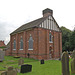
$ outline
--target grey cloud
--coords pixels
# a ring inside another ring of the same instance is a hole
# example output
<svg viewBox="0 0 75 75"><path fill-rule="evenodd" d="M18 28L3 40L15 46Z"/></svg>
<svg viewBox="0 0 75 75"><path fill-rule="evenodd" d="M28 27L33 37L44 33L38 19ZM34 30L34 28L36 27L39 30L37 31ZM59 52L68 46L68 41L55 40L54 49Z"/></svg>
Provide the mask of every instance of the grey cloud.
<svg viewBox="0 0 75 75"><path fill-rule="evenodd" d="M10 37L10 33L16 29L18 27L16 26L6 22L0 22L0 40L4 40L6 44L9 42Z"/></svg>
<svg viewBox="0 0 75 75"><path fill-rule="evenodd" d="M9 42L10 38L10 33L11 33L19 27L24 24L30 21L30 18L29 17L24 21L25 20L21 21L17 21L15 20L10 22L9 19L7 22L6 18L4 21L4 19L0 17L0 40L4 40L6 44Z"/></svg>

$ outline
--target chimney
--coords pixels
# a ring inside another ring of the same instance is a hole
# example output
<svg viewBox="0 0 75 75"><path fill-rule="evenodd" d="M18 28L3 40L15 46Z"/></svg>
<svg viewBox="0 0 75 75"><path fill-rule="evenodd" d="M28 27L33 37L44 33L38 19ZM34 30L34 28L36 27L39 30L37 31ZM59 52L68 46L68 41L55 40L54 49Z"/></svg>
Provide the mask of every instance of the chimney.
<svg viewBox="0 0 75 75"><path fill-rule="evenodd" d="M48 8L47 7L44 11L43 9L43 17L46 17L50 15L53 15L53 10L52 10Z"/></svg>

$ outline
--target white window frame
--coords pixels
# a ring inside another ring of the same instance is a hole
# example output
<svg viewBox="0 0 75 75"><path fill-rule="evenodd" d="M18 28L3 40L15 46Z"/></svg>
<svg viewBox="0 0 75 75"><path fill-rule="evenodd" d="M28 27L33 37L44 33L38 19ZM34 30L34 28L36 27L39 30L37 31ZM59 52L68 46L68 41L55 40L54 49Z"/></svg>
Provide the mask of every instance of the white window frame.
<svg viewBox="0 0 75 75"><path fill-rule="evenodd" d="M23 50L23 48L21 49L21 38L23 40L22 36L21 35L20 44L20 49L19 50Z"/></svg>
<svg viewBox="0 0 75 75"><path fill-rule="evenodd" d="M29 48L29 41L28 41L28 50L34 50ZM30 37L32 37L30 33ZM33 41L35 41L33 40ZM29 38L30 39L30 38ZM33 39L33 38L32 38Z"/></svg>
<svg viewBox="0 0 75 75"><path fill-rule="evenodd" d="M53 37L51 33L49 33L49 43L53 43L52 37L53 39ZM51 36L51 42L50 39L50 34Z"/></svg>
<svg viewBox="0 0 75 75"><path fill-rule="evenodd" d="M34 50L32 49L27 49L30 50Z"/></svg>
<svg viewBox="0 0 75 75"><path fill-rule="evenodd" d="M14 48L14 41L13 43L13 50L16 50L16 48ZM16 40L14 38L15 42L16 44Z"/></svg>

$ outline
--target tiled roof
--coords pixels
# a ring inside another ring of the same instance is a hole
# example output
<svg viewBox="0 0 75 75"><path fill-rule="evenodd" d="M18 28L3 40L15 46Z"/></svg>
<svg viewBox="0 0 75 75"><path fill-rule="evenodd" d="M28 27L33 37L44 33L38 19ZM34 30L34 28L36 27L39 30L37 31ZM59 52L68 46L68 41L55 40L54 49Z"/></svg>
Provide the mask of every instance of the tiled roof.
<svg viewBox="0 0 75 75"><path fill-rule="evenodd" d="M36 20L35 20L23 25L17 29L13 32L12 31L11 35L21 31L23 31L29 28L36 27L38 27L39 24L43 22L46 18L47 17L44 17L40 18Z"/></svg>
<svg viewBox="0 0 75 75"><path fill-rule="evenodd" d="M25 24L21 26L20 27L10 34L11 35L12 35L25 30L29 28L38 27L43 21L49 17L49 16L45 16L47 17L43 17L30 22ZM53 18L57 25L61 32L61 30L59 26L55 20L53 16L51 16Z"/></svg>

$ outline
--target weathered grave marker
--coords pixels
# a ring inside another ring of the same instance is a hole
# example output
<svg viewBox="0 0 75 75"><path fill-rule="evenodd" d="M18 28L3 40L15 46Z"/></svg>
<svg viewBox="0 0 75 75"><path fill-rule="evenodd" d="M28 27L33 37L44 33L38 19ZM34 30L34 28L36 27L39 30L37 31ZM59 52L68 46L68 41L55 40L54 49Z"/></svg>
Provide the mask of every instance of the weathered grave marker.
<svg viewBox="0 0 75 75"><path fill-rule="evenodd" d="M8 70L1 73L1 75L17 75L17 71L14 69L12 68L14 67L8 67Z"/></svg>
<svg viewBox="0 0 75 75"><path fill-rule="evenodd" d="M73 58L71 62L71 73L74 74L75 74L75 58Z"/></svg>
<svg viewBox="0 0 75 75"><path fill-rule="evenodd" d="M11 65L9 68L8 66L8 71L14 70L13 69L13 67Z"/></svg>
<svg viewBox="0 0 75 75"><path fill-rule="evenodd" d="M18 65L23 65L24 63L24 61L21 57L18 62Z"/></svg>
<svg viewBox="0 0 75 75"><path fill-rule="evenodd" d="M43 63L44 65L44 60L43 59L40 61L42 65Z"/></svg>
<svg viewBox="0 0 75 75"><path fill-rule="evenodd" d="M26 64L22 65L21 66L21 73L24 73L31 72L32 68L32 65Z"/></svg>
<svg viewBox="0 0 75 75"><path fill-rule="evenodd" d="M64 52L62 55L62 60L61 58L62 66L62 75L70 75L69 66L69 56L67 52Z"/></svg>
<svg viewBox="0 0 75 75"><path fill-rule="evenodd" d="M20 58L20 56L14 56L14 58Z"/></svg>
<svg viewBox="0 0 75 75"><path fill-rule="evenodd" d="M72 54L72 58L71 65L71 73L74 74L75 74L75 49Z"/></svg>
<svg viewBox="0 0 75 75"><path fill-rule="evenodd" d="M17 75L17 74L16 70L10 70L12 71L7 71L7 75Z"/></svg>
<svg viewBox="0 0 75 75"><path fill-rule="evenodd" d="M5 71L0 74L2 75L7 75L7 71Z"/></svg>
<svg viewBox="0 0 75 75"><path fill-rule="evenodd" d="M0 61L1 63L4 59L5 53L5 51L0 50Z"/></svg>
<svg viewBox="0 0 75 75"><path fill-rule="evenodd" d="M73 58L75 58L75 50L73 50L73 52L71 56Z"/></svg>
<svg viewBox="0 0 75 75"><path fill-rule="evenodd" d="M17 71L12 68L14 67L8 67L7 74L8 75L17 75Z"/></svg>

